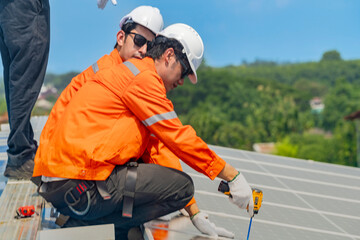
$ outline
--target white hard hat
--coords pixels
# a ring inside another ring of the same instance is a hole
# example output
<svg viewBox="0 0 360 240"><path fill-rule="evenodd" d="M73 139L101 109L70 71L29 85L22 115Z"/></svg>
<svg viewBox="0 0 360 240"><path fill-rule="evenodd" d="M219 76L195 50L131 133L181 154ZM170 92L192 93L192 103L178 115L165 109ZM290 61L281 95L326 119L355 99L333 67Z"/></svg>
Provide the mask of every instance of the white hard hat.
<svg viewBox="0 0 360 240"><path fill-rule="evenodd" d="M147 28L156 34L160 31L162 30L164 25L162 16L159 9L151 6L139 6L133 10L128 14L121 19L120 24L120 28L122 28L123 24L128 20L130 20Z"/></svg>
<svg viewBox="0 0 360 240"><path fill-rule="evenodd" d="M183 52L186 53L187 58L193 72L193 74L189 74L189 78L192 83L195 84L197 83L197 76L196 71L200 65L203 59L204 47L203 42L199 34L191 27L185 24L177 23L167 27L162 31L158 34L169 38L173 38L179 41L182 45L184 47Z"/></svg>

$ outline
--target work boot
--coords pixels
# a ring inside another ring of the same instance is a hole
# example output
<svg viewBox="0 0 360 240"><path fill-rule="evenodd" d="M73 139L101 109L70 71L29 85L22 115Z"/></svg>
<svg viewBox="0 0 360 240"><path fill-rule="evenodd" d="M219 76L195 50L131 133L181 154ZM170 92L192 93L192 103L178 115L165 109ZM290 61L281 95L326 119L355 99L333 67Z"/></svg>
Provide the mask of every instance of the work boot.
<svg viewBox="0 0 360 240"><path fill-rule="evenodd" d="M28 160L20 166L6 166L5 173L4 171L4 176L11 179L14 179L21 180L19 179L28 180L32 177L34 166L34 161L35 160L31 159L29 160Z"/></svg>

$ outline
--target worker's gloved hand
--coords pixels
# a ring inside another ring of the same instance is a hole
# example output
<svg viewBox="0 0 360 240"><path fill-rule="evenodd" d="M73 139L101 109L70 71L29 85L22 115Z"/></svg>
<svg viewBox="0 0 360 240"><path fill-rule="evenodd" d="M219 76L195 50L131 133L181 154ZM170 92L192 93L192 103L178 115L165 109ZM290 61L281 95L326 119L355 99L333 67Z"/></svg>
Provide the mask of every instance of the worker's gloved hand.
<svg viewBox="0 0 360 240"><path fill-rule="evenodd" d="M251 218L254 214L254 204L253 200L252 191L249 185L246 180L242 174L239 174L235 179L229 182L228 183L230 189L230 193L232 197L231 196L230 201L239 207L243 209L247 209L248 206L248 212Z"/></svg>
<svg viewBox="0 0 360 240"><path fill-rule="evenodd" d="M98 8L103 9L104 9L104 8L106 5L108 1L109 0L97 0L97 2ZM115 0L111 0L111 1L113 5L117 5L117 1Z"/></svg>
<svg viewBox="0 0 360 240"><path fill-rule="evenodd" d="M208 216L206 213L200 212L196 214L195 214L191 219L194 226L202 233L211 236L216 237L220 236L230 238L234 238L234 233L228 231L224 228L218 227L213 223L209 221Z"/></svg>

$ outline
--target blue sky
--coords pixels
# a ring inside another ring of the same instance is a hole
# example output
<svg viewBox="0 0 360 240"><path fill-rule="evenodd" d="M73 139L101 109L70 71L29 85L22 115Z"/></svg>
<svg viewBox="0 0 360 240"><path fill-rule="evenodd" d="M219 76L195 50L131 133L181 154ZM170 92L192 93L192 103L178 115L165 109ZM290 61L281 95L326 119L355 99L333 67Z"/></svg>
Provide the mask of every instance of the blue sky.
<svg viewBox="0 0 360 240"><path fill-rule="evenodd" d="M151 5L159 8L164 18L165 26L180 22L190 25L198 31L204 41L205 49L205 59L210 66L240 65L243 60L251 62L257 59L281 62L295 62L318 61L324 52L335 49L339 51L344 59L360 59L360 0L206 0L184 0L174 1L170 0L142 1L118 0L118 6L113 6L110 1L104 10L97 9L96 0L50 0L51 12L51 47L48 68L48 72L57 73L83 70L105 54L109 53L113 47L120 19L134 8L140 5Z"/></svg>

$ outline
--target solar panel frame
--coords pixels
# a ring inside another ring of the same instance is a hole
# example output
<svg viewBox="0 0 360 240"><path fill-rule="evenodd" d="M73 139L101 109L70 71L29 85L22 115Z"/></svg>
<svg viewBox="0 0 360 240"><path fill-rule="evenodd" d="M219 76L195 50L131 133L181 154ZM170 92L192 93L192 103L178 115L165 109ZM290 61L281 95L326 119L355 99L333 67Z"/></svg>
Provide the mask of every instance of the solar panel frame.
<svg viewBox="0 0 360 240"><path fill-rule="evenodd" d="M259 213L254 219L251 235L254 239L360 239L360 223L360 169L356 168L331 164L258 153L210 145L213 150L221 157L242 172L251 186L261 188L264 193L263 204ZM195 197L201 210L208 211L213 222L221 224L219 212L231 218L238 217L233 220L234 226L229 224L227 229L236 233L236 239L244 239L244 228L246 215L245 211L231 206L230 202L224 197L215 195L219 180L211 181L184 164L183 169L193 178L196 190Z"/></svg>
<svg viewBox="0 0 360 240"><path fill-rule="evenodd" d="M360 239L360 168L343 166L332 164L265 154L210 145L213 150L221 157L242 172L251 186L260 188L264 193L263 203L260 212L254 218L250 235L250 239L275 239L279 240L300 239L327 239L331 240L346 239ZM249 221L249 217L245 211L230 203L227 196L217 192L217 189L220 179L211 180L183 164L184 171L192 177L195 185L195 197L201 210L209 214L210 220L218 226L223 227L235 233L235 239L246 239ZM160 229L167 234L165 239L212 239L202 234L193 225L188 217L181 217L177 211L171 215L172 219L167 221L155 220L147 224L153 231ZM35 132L35 138L38 139L48 117L33 117L31 121ZM6 158L6 152L0 152L0 170L4 170ZM0 132L0 146L6 145L7 130ZM159 222L168 228L162 228L157 227Z"/></svg>

